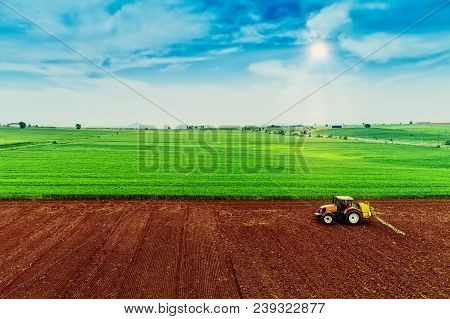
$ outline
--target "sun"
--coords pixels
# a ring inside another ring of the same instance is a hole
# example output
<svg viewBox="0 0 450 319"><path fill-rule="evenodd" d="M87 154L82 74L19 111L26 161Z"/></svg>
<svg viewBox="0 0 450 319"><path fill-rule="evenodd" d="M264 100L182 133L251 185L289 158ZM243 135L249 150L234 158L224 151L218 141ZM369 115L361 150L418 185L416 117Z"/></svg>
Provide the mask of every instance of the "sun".
<svg viewBox="0 0 450 319"><path fill-rule="evenodd" d="M315 42L313 43L312 43L309 49L310 56L315 60L321 60L326 59L329 55L329 47L327 43L323 42Z"/></svg>

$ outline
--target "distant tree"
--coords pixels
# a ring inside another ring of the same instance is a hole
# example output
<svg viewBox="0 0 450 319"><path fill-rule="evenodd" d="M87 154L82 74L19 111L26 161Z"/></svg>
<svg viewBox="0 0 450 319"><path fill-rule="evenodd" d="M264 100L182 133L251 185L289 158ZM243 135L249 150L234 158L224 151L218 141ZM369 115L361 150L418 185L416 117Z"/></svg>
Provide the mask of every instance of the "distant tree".
<svg viewBox="0 0 450 319"><path fill-rule="evenodd" d="M21 129L25 129L27 126L25 122L19 122L19 126Z"/></svg>
<svg viewBox="0 0 450 319"><path fill-rule="evenodd" d="M76 124L75 127L77 129L81 129L82 125L81 127L81 124Z"/></svg>
<svg viewBox="0 0 450 319"><path fill-rule="evenodd" d="M364 125L365 128L370 128L371 126L371 125L367 123L365 124Z"/></svg>
<svg viewBox="0 0 450 319"><path fill-rule="evenodd" d="M32 127L31 126L31 124L28 124L28 128Z"/></svg>
<svg viewBox="0 0 450 319"><path fill-rule="evenodd" d="M409 123L410 125L413 124L413 121L410 121Z"/></svg>
<svg viewBox="0 0 450 319"><path fill-rule="evenodd" d="M328 124L324 125L327 127L328 127Z"/></svg>

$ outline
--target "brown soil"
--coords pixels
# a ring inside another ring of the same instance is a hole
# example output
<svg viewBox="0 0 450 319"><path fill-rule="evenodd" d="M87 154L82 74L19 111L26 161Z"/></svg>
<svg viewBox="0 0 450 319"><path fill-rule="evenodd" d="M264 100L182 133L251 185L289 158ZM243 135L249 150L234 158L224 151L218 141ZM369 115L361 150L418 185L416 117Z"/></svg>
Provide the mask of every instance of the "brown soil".
<svg viewBox="0 0 450 319"><path fill-rule="evenodd" d="M375 220L366 221L355 227L342 224L323 225L314 218L313 213L323 201L231 201L161 200L0 201L0 298L450 298L449 270L450 200L391 200L371 201L382 218L405 232L406 236L399 235Z"/></svg>

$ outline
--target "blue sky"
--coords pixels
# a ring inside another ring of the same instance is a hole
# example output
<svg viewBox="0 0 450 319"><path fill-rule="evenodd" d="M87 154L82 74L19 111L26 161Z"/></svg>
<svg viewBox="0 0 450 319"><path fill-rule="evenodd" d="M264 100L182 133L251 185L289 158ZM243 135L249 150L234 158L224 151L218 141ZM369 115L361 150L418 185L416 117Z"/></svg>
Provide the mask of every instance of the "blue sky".
<svg viewBox="0 0 450 319"><path fill-rule="evenodd" d="M3 0L37 24L117 76L185 122L216 125L227 124L263 124L332 77L371 52L446 0L416 1L351 1L280 0L256 1L98 0L87 1ZM71 126L75 122L91 125L124 125L135 122L157 125L175 125L179 123L137 96L4 6L0 5L0 123L22 120L33 123ZM450 6L448 5L300 105L276 119L274 123L338 123L426 121L449 121Z"/></svg>

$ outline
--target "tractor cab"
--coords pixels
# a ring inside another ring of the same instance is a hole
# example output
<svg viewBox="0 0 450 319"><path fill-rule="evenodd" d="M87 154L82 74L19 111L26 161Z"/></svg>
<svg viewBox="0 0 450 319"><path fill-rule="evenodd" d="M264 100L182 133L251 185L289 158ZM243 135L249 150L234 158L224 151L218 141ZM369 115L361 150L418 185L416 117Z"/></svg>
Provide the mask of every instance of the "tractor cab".
<svg viewBox="0 0 450 319"><path fill-rule="evenodd" d="M350 207L352 207L354 206L353 201L354 200L352 197L348 196L333 196L333 204L337 207L337 211L343 211Z"/></svg>

